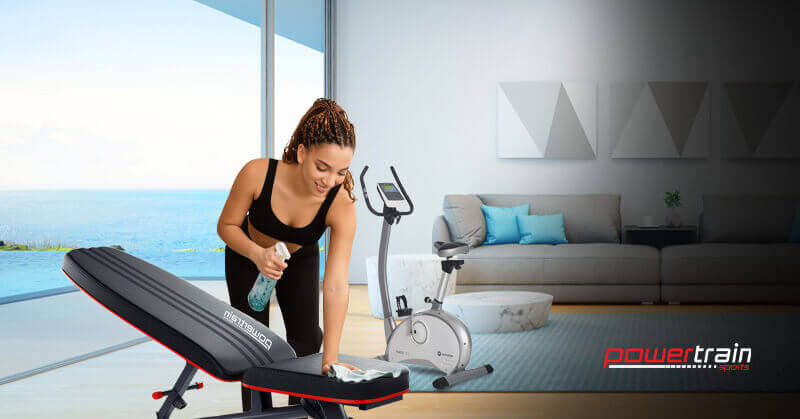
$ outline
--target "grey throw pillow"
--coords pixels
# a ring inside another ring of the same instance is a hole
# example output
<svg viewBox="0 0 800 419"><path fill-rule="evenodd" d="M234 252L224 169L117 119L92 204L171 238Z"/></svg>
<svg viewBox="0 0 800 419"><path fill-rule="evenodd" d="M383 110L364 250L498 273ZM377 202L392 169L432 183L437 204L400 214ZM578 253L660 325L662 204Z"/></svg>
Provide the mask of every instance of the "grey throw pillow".
<svg viewBox="0 0 800 419"><path fill-rule="evenodd" d="M445 195L443 203L443 214L453 240L466 243L473 247L477 247L485 241L486 235L486 227L484 215L481 209L482 202L476 195Z"/></svg>

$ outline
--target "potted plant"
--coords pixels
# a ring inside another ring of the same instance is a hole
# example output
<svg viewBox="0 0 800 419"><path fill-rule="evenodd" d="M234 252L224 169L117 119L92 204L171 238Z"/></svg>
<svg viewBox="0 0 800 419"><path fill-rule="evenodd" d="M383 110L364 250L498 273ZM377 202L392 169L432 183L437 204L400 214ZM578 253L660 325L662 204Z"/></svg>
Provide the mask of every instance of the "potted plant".
<svg viewBox="0 0 800 419"><path fill-rule="evenodd" d="M667 191L665 196L664 201L667 207L671 209L671 214L670 219L669 226L673 227L677 227L681 225L681 218L678 209L681 205L680 198L680 193L677 189L672 192Z"/></svg>

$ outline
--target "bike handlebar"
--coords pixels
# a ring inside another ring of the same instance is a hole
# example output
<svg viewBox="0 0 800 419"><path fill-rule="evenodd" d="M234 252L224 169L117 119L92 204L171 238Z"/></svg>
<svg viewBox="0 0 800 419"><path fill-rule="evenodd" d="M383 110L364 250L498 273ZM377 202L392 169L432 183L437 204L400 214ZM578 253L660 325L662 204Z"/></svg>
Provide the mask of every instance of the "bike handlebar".
<svg viewBox="0 0 800 419"><path fill-rule="evenodd" d="M402 194L406 200L409 204L409 210L402 212L397 212L397 215L408 215L412 213L414 208L413 203L408 195L405 190L402 183L399 179L395 170L393 166L389 166L394 178L398 185ZM365 200L367 204L368 209L374 214L380 216L384 216L384 213L378 211L374 209L371 204L369 198L367 189L365 185L364 177L368 169L368 166L365 166L361 173L360 178L361 185Z"/></svg>
<svg viewBox="0 0 800 419"><path fill-rule="evenodd" d="M365 166L362 171L360 178L361 185L365 200L367 204L368 209L375 215L381 216L384 215L380 213L373 208L370 202L367 189L365 185L364 176L368 169L368 166Z"/></svg>

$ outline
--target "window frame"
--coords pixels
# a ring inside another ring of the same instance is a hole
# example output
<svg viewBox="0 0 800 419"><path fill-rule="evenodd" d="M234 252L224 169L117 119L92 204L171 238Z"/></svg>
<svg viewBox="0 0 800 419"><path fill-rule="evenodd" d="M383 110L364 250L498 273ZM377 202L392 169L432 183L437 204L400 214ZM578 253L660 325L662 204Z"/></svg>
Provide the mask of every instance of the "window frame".
<svg viewBox="0 0 800 419"><path fill-rule="evenodd" d="M275 115L275 98L274 94L275 88L274 72L275 66L275 44L274 40L275 32L275 0L262 0L261 5L261 132L261 157L280 158L273 153L275 141L274 133ZM333 38L335 31L334 24L335 0L322 0L324 9L324 96L331 99L335 99L335 87L333 74L335 51ZM330 237L328 228L323 235L324 241L323 260L327 260Z"/></svg>

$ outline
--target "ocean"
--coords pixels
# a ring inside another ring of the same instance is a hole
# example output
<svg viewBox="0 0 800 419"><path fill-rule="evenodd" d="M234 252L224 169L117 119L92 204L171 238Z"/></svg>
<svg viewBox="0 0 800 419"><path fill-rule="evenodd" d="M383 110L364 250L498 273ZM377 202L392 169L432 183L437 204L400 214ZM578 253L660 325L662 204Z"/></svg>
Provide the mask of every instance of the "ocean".
<svg viewBox="0 0 800 419"><path fill-rule="evenodd" d="M217 222L229 190L76 190L72 191L0 191L0 240L10 243L50 243L63 245L69 248L120 245L126 251L176 275L184 277L224 277L224 251L213 251L226 245L216 233ZM73 285L60 270L65 251L0 251L0 297ZM321 262L320 273L325 268Z"/></svg>

